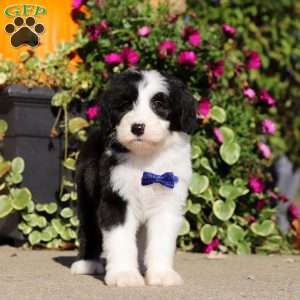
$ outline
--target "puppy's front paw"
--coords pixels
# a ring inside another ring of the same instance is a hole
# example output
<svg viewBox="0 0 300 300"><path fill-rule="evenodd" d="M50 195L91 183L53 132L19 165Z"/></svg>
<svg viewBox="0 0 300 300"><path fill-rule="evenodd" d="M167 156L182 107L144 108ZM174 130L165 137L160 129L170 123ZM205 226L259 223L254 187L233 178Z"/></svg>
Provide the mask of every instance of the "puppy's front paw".
<svg viewBox="0 0 300 300"><path fill-rule="evenodd" d="M140 273L136 270L131 270L133 271L117 272L108 272L105 277L105 282L108 286L127 287L135 287L144 286L144 280Z"/></svg>
<svg viewBox="0 0 300 300"><path fill-rule="evenodd" d="M104 272L104 268L101 262L100 261L92 260L81 260L74 262L71 267L71 273L74 274L82 274L80 275L89 274L103 274Z"/></svg>
<svg viewBox="0 0 300 300"><path fill-rule="evenodd" d="M164 271L148 270L146 274L146 282L148 285L157 286L171 286L182 285L183 281L180 275L175 271L171 269Z"/></svg>

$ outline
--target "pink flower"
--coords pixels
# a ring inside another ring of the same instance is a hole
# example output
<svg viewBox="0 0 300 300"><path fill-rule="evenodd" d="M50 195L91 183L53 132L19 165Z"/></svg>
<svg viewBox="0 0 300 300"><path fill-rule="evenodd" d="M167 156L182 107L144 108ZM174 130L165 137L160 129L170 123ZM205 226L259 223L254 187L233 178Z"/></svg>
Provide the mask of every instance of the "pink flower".
<svg viewBox="0 0 300 300"><path fill-rule="evenodd" d="M258 149L261 155L265 158L267 158L267 159L272 157L272 152L269 146L263 143L259 143L258 145Z"/></svg>
<svg viewBox="0 0 300 300"><path fill-rule="evenodd" d="M297 204L291 203L289 206L288 211L290 215L293 220L296 219L300 219L300 210L299 206L295 205Z"/></svg>
<svg viewBox="0 0 300 300"><path fill-rule="evenodd" d="M276 125L273 121L269 119L266 119L262 121L262 131L264 134L268 134L273 135L276 131Z"/></svg>
<svg viewBox="0 0 300 300"><path fill-rule="evenodd" d="M209 253L216 249L220 244L220 243L219 239L213 239L208 245L207 244L203 250L203 252L208 254Z"/></svg>
<svg viewBox="0 0 300 300"><path fill-rule="evenodd" d="M100 24L88 26L86 29L86 30L89 34L89 36L90 40L95 41L97 40L100 35L108 30L108 22L105 20L103 20L98 23Z"/></svg>
<svg viewBox="0 0 300 300"><path fill-rule="evenodd" d="M202 98L199 103L198 106L197 112L199 116L203 118L207 118L210 112L211 108L211 103L209 98Z"/></svg>
<svg viewBox="0 0 300 300"><path fill-rule="evenodd" d="M264 103L271 107L275 106L276 102L274 98L265 90L261 90L259 94L259 99Z"/></svg>
<svg viewBox="0 0 300 300"><path fill-rule="evenodd" d="M187 51L184 51L180 52L178 59L178 61L180 65L184 65L188 67L192 67L196 65L197 61L197 57L195 52L185 50Z"/></svg>
<svg viewBox="0 0 300 300"><path fill-rule="evenodd" d="M282 203L288 202L288 200L289 200L287 196L283 194L280 194L278 198L280 202L284 202Z"/></svg>
<svg viewBox="0 0 300 300"><path fill-rule="evenodd" d="M87 0L73 0L72 3L72 9L73 9L75 10L80 8Z"/></svg>
<svg viewBox="0 0 300 300"><path fill-rule="evenodd" d="M262 199L261 199L257 201L255 207L257 211L259 211L263 209L263 208L266 204L266 200Z"/></svg>
<svg viewBox="0 0 300 300"><path fill-rule="evenodd" d="M138 35L142 37L147 37L151 32L151 28L148 26L142 26L144 27L140 27L138 30Z"/></svg>
<svg viewBox="0 0 300 300"><path fill-rule="evenodd" d="M100 113L99 109L100 108L96 105L89 107L86 111L87 118L90 120L92 120L96 118L99 114Z"/></svg>
<svg viewBox="0 0 300 300"><path fill-rule="evenodd" d="M201 35L199 31L191 26L189 26L184 29L183 34L184 39L187 40L190 45L195 47L199 47L201 43L202 39L201 40Z"/></svg>
<svg viewBox="0 0 300 300"><path fill-rule="evenodd" d="M245 218L245 220L249 223L247 224L251 224L255 222L256 222L256 218L254 216L250 215L248 216L243 217Z"/></svg>
<svg viewBox="0 0 300 300"><path fill-rule="evenodd" d="M257 177L251 176L248 181L248 185L251 191L255 193L262 193L264 191L265 187L265 185L262 179Z"/></svg>
<svg viewBox="0 0 300 300"><path fill-rule="evenodd" d="M136 65L138 62L140 57L138 52L135 50L131 48L125 47L127 48L124 48L121 54L124 62L126 62L129 66Z"/></svg>
<svg viewBox="0 0 300 300"><path fill-rule="evenodd" d="M233 27L228 24L227 25L226 23L222 25L222 29L223 31L227 36L233 38L237 31L236 28Z"/></svg>
<svg viewBox="0 0 300 300"><path fill-rule="evenodd" d="M168 40L166 40L161 42L158 48L158 51L160 58L164 58L168 56L168 55L172 55L176 53L176 43L174 41Z"/></svg>
<svg viewBox="0 0 300 300"><path fill-rule="evenodd" d="M168 17L168 21L171 23L175 23L177 21L178 17L178 15L171 15Z"/></svg>
<svg viewBox="0 0 300 300"><path fill-rule="evenodd" d="M259 69L261 66L261 61L259 53L255 51L251 51L246 54L246 67L249 69Z"/></svg>
<svg viewBox="0 0 300 300"><path fill-rule="evenodd" d="M249 88L244 88L243 93L244 96L250 99L252 99L256 97L256 95L255 91L251 88L247 87Z"/></svg>
<svg viewBox="0 0 300 300"><path fill-rule="evenodd" d="M114 52L104 55L104 61L108 64L117 64L115 65L122 63L123 61L123 59L122 54L115 52Z"/></svg>
<svg viewBox="0 0 300 300"><path fill-rule="evenodd" d="M210 65L210 69L212 72L214 77L218 78L222 76L224 72L224 60L221 60L217 61Z"/></svg>
<svg viewBox="0 0 300 300"><path fill-rule="evenodd" d="M224 142L224 137L220 129L218 128L214 128L213 130L214 136L218 143L223 144Z"/></svg>

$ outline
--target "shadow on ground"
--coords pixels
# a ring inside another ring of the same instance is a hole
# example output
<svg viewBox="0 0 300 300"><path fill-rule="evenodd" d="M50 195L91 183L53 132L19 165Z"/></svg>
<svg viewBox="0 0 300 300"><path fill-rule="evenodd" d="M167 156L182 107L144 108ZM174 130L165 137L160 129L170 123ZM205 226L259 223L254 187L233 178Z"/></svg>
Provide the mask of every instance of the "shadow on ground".
<svg viewBox="0 0 300 300"><path fill-rule="evenodd" d="M76 256L72 257L73 256L56 256L58 257L53 257L52 260L57 263L69 269L71 268L72 263L76 261ZM99 280L103 282L104 284L104 275L106 274L103 274L99 275L91 275L91 277L95 277L94 278ZM79 274L78 276L80 276Z"/></svg>

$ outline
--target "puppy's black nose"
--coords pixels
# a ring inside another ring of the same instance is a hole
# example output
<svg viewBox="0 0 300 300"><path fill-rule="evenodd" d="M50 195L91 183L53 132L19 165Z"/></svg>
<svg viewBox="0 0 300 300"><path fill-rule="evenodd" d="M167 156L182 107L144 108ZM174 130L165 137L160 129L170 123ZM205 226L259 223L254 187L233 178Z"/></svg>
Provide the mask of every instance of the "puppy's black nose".
<svg viewBox="0 0 300 300"><path fill-rule="evenodd" d="M139 136L143 135L144 133L145 128L145 124L141 123L134 123L131 127L131 131L134 135Z"/></svg>

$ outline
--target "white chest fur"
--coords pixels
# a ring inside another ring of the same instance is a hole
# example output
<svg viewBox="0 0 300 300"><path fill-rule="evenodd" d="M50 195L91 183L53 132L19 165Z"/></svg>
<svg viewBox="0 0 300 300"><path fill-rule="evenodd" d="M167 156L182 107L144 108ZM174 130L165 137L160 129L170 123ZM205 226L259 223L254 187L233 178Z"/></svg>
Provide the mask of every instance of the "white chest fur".
<svg viewBox="0 0 300 300"><path fill-rule="evenodd" d="M170 210L174 210L175 213L181 213L187 196L188 186L192 174L191 161L191 153L190 140L189 136L183 133L173 133L164 146L155 154L151 156L137 156L130 154L126 155L124 162L118 165L111 170L111 184L114 191L118 192L121 197L128 203L136 217L141 222L145 222L152 215L163 208ZM180 179L173 189L163 186L157 183L146 186L141 185L141 179L144 171L146 171L161 175L166 172L172 172Z"/></svg>

